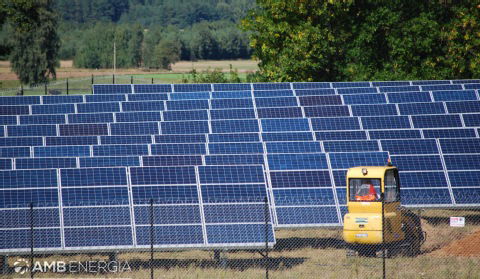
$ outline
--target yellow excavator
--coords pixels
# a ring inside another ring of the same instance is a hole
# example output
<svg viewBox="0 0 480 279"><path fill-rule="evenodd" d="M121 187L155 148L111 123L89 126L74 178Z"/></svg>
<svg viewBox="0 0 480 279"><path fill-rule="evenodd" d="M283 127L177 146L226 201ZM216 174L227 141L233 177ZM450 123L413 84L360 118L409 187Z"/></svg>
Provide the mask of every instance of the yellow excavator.
<svg viewBox="0 0 480 279"><path fill-rule="evenodd" d="M420 253L420 247L426 239L426 234L422 231L420 217L411 211L401 206L400 201L400 183L398 169L392 165L389 160L387 166L362 166L350 168L347 173L347 200L348 212L344 217L344 225L343 234L347 247L347 256L376 256L384 254L387 258L401 253L408 256L414 256Z"/></svg>

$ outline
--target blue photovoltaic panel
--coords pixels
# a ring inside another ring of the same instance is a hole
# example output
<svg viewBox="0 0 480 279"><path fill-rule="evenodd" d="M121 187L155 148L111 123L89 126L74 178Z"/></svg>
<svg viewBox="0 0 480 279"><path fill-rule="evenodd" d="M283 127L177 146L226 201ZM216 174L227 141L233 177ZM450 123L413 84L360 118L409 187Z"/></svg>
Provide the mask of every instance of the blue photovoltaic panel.
<svg viewBox="0 0 480 279"><path fill-rule="evenodd" d="M173 100L202 100L202 99L206 100L210 99L210 92L196 92L192 93L174 93L170 94L170 99Z"/></svg>
<svg viewBox="0 0 480 279"><path fill-rule="evenodd" d="M153 144L155 145L151 145L151 154L154 155L189 155L202 154L206 154L206 149L205 144Z"/></svg>
<svg viewBox="0 0 480 279"><path fill-rule="evenodd" d="M205 161L206 165L255 165L264 164L264 159L263 154L242 154L240 155L209 155L205 156Z"/></svg>
<svg viewBox="0 0 480 279"><path fill-rule="evenodd" d="M6 147L4 148L0 148L0 157L3 158L9 158L26 157L30 157L30 148L28 147Z"/></svg>
<svg viewBox="0 0 480 279"><path fill-rule="evenodd" d="M209 84L174 84L174 92L197 92L212 91L212 86Z"/></svg>
<svg viewBox="0 0 480 279"><path fill-rule="evenodd" d="M167 109L170 110L192 110L209 109L209 104L208 100L181 100L177 101L167 101Z"/></svg>
<svg viewBox="0 0 480 279"><path fill-rule="evenodd" d="M421 80L419 81L412 81L412 85L435 85L450 84L450 81L448 80Z"/></svg>
<svg viewBox="0 0 480 279"><path fill-rule="evenodd" d="M136 135L132 135L134 136L104 136L100 137L100 141L102 145L123 144L148 144L153 143L152 141L152 137L149 135L142 136Z"/></svg>
<svg viewBox="0 0 480 279"><path fill-rule="evenodd" d="M3 170L12 169L12 160L10 159L0 159L0 169Z"/></svg>
<svg viewBox="0 0 480 279"><path fill-rule="evenodd" d="M301 89L320 88L331 88L331 87L330 83L322 82L321 83L315 82L294 82L296 83L292 83L294 89Z"/></svg>
<svg viewBox="0 0 480 279"><path fill-rule="evenodd" d="M478 163L480 159L480 155L478 154L471 155L469 154L463 154L461 155L444 155L445 164L447 169L450 170L473 170L478 169Z"/></svg>
<svg viewBox="0 0 480 279"><path fill-rule="evenodd" d="M164 110L164 102L162 101L146 101L144 102L122 102L122 111L160 111Z"/></svg>
<svg viewBox="0 0 480 279"><path fill-rule="evenodd" d="M394 92L405 92L420 91L420 90L419 86L387 86L383 87L379 87L380 92L387 92L385 93Z"/></svg>
<svg viewBox="0 0 480 279"><path fill-rule="evenodd" d="M480 89L480 81L477 82L472 84L466 84L464 85L466 89Z"/></svg>
<svg viewBox="0 0 480 279"><path fill-rule="evenodd" d="M212 99L223 99L242 98L251 98L252 95L250 91L219 91L215 92L212 92Z"/></svg>
<svg viewBox="0 0 480 279"><path fill-rule="evenodd" d="M389 86L406 86L410 85L410 82L408 81L379 81L377 82L372 82L372 85L375 86L380 86L384 87Z"/></svg>
<svg viewBox="0 0 480 279"><path fill-rule="evenodd" d="M146 122L161 121L161 113L158 111L148 111L146 112L131 112L117 113L115 114L116 122Z"/></svg>
<svg viewBox="0 0 480 279"><path fill-rule="evenodd" d="M28 188L38 188L57 187L57 175L55 170L13 170L11 171L0 171L0 189Z"/></svg>
<svg viewBox="0 0 480 279"><path fill-rule="evenodd" d="M95 103L77 104L77 109L78 113L90 113L109 112L119 112L120 110L120 104L116 102L105 102L103 103Z"/></svg>
<svg viewBox="0 0 480 279"><path fill-rule="evenodd" d="M448 102L446 103L448 112L451 113L469 113L480 112L480 101L461 101L457 102Z"/></svg>
<svg viewBox="0 0 480 279"><path fill-rule="evenodd" d="M308 141L313 140L313 136L311 132L281 132L279 133L262 133L262 139L264 142L287 141Z"/></svg>
<svg viewBox="0 0 480 279"><path fill-rule="evenodd" d="M387 103L386 99L384 94L380 94L376 93L378 94L371 94L351 95L344 95L343 97L344 103L349 105L356 104L382 104Z"/></svg>
<svg viewBox="0 0 480 279"><path fill-rule="evenodd" d="M261 91L253 91L254 97L277 97L294 96L294 94L292 90L263 90Z"/></svg>
<svg viewBox="0 0 480 279"><path fill-rule="evenodd" d="M44 104L55 104L74 103L82 103L83 101L83 96L81 95L73 95L69 96L42 96L43 105Z"/></svg>
<svg viewBox="0 0 480 279"><path fill-rule="evenodd" d="M69 114L68 117L68 122L73 124L76 123L109 123L114 122L113 119L113 113L90 113L86 114Z"/></svg>
<svg viewBox="0 0 480 279"><path fill-rule="evenodd" d="M20 116L20 124L49 124L64 124L67 118L63 115L28 115L22 116L24 115Z"/></svg>
<svg viewBox="0 0 480 279"><path fill-rule="evenodd" d="M1 138L0 136L0 146L39 146L43 145L43 141L41 137L11 137Z"/></svg>
<svg viewBox="0 0 480 279"><path fill-rule="evenodd" d="M225 120L211 121L211 128L213 133L235 133L254 132L258 132L259 128L258 121L254 119L250 120ZM208 133L208 128L207 131Z"/></svg>
<svg viewBox="0 0 480 279"><path fill-rule="evenodd" d="M20 126L6 126L7 130L9 136L14 136L12 137L19 136L17 137L32 136L57 136L57 130L55 125L24 125Z"/></svg>
<svg viewBox="0 0 480 279"><path fill-rule="evenodd" d="M325 154L271 154L267 155L270 170L306 170L310 169L313 170L324 169L328 169L326 158Z"/></svg>
<svg viewBox="0 0 480 279"><path fill-rule="evenodd" d="M80 167L84 168L99 167L121 167L140 166L140 161L139 157L128 157L119 156L115 157L97 157L83 158L79 158Z"/></svg>
<svg viewBox="0 0 480 279"><path fill-rule="evenodd" d="M156 93L171 92L172 90L172 86L168 84L139 84L133 86L134 88L134 92L137 93Z"/></svg>
<svg viewBox="0 0 480 279"><path fill-rule="evenodd" d="M330 161L332 169L345 169L356 166L380 166L384 165L387 160L388 156L388 152L372 152L368 153L362 152L357 152L353 153L330 153Z"/></svg>
<svg viewBox="0 0 480 279"><path fill-rule="evenodd" d="M421 115L430 114L441 114L445 113L444 107L442 103L423 103L401 104L397 105L399 106L400 114L405 115L418 115L423 114Z"/></svg>
<svg viewBox="0 0 480 279"><path fill-rule="evenodd" d="M329 187L332 185L328 171L284 171L280 172L270 172L272 188L284 188L307 187Z"/></svg>
<svg viewBox="0 0 480 279"><path fill-rule="evenodd" d="M82 186L102 186L127 185L126 168L86 168L84 169L64 169L60 170L61 184L63 187Z"/></svg>
<svg viewBox="0 0 480 279"><path fill-rule="evenodd" d="M432 102L429 92L402 92L400 93L388 93L387 96L389 103L419 103Z"/></svg>
<svg viewBox="0 0 480 279"><path fill-rule="evenodd" d="M359 87L370 87L370 83L368 82L334 82L333 85L334 88L342 88Z"/></svg>
<svg viewBox="0 0 480 279"><path fill-rule="evenodd" d="M416 188L442 188L448 186L444 171L438 172L427 172L401 172L400 175L401 186L403 189Z"/></svg>
<svg viewBox="0 0 480 279"><path fill-rule="evenodd" d="M456 204L462 205L467 204L475 205L478 204L478 198L480 195L480 187L475 187L477 188L455 188L452 190Z"/></svg>
<svg viewBox="0 0 480 279"><path fill-rule="evenodd" d="M424 171L433 170L442 171L443 169L440 155L424 155L416 156L418 155L399 156L391 155L392 164L398 167L402 171Z"/></svg>
<svg viewBox="0 0 480 279"><path fill-rule="evenodd" d="M346 152L367 151L379 151L379 147L377 141L324 141L323 143L325 152Z"/></svg>
<svg viewBox="0 0 480 279"><path fill-rule="evenodd" d="M280 107L276 108L262 108L257 110L257 112L258 118L294 118L303 117L302 111L301 108L297 107Z"/></svg>
<svg viewBox="0 0 480 279"><path fill-rule="evenodd" d="M465 125L465 126L470 127L480 126L480 114L464 114L462 115Z"/></svg>
<svg viewBox="0 0 480 279"><path fill-rule="evenodd" d="M29 106L0 106L0 115L17 115L28 114L30 113Z"/></svg>
<svg viewBox="0 0 480 279"><path fill-rule="evenodd" d="M98 102L119 102L126 101L126 95L115 94L113 95L85 95L85 100L87 103Z"/></svg>
<svg viewBox="0 0 480 279"><path fill-rule="evenodd" d="M298 90L299 89L295 90L295 95L298 96L307 96L324 95L334 95L336 94L334 89L312 89Z"/></svg>
<svg viewBox="0 0 480 279"><path fill-rule="evenodd" d="M156 135L155 138L155 143L203 143L207 142L204 134L191 134L189 135Z"/></svg>
<svg viewBox="0 0 480 279"><path fill-rule="evenodd" d="M226 166L199 166L199 176L201 184L232 183L264 183L264 175L263 168L259 166L234 166L230 167Z"/></svg>
<svg viewBox="0 0 480 279"><path fill-rule="evenodd" d="M151 167L135 168L135 167L130 169L131 175L131 181L132 185L173 185L192 184L196 184L195 171L194 167Z"/></svg>
<svg viewBox="0 0 480 279"><path fill-rule="evenodd" d="M449 171L448 173L452 187L478 187L480 183L479 184L480 174L480 170L479 172L477 168L477 171Z"/></svg>
<svg viewBox="0 0 480 279"><path fill-rule="evenodd" d="M274 189L275 202L276 206L287 206L310 205L335 205L332 188L319 188L315 189Z"/></svg>
<svg viewBox="0 0 480 279"><path fill-rule="evenodd" d="M181 166L198 165L202 165L202 157L200 156L142 156L143 166Z"/></svg>
<svg viewBox="0 0 480 279"><path fill-rule="evenodd" d="M208 145L210 154L239 154L258 153L263 154L264 152L263 147L261 143L213 143Z"/></svg>
<svg viewBox="0 0 480 279"><path fill-rule="evenodd" d="M3 125L16 125L17 123L17 117L15 116L6 116L0 115L0 124Z"/></svg>
<svg viewBox="0 0 480 279"><path fill-rule="evenodd" d="M474 129L423 129L423 134L425 138L465 138L476 137Z"/></svg>
<svg viewBox="0 0 480 279"><path fill-rule="evenodd" d="M109 145L93 146L93 155L96 156L121 156L142 155L148 155L148 146L146 145L138 145L130 144L128 145Z"/></svg>
<svg viewBox="0 0 480 279"><path fill-rule="evenodd" d="M455 91L437 91L433 92L433 94L435 101L448 101L477 100L477 97L474 90L457 90Z"/></svg>
<svg viewBox="0 0 480 279"><path fill-rule="evenodd" d="M164 111L163 114L163 120L166 121L179 121L198 120L208 120L208 111L206 110L188 110L184 111L179 110L175 111Z"/></svg>
<svg viewBox="0 0 480 279"><path fill-rule="evenodd" d="M409 206L421 205L426 207L430 205L434 206L443 205L451 205L452 201L449 192L447 188L442 189L407 189L402 192L402 196L401 198L402 204Z"/></svg>
<svg viewBox="0 0 480 279"><path fill-rule="evenodd" d="M261 120L262 130L264 132L274 132L295 131L308 131L310 130L309 126L308 121L307 119L263 119Z"/></svg>
<svg viewBox="0 0 480 279"><path fill-rule="evenodd" d="M370 131L368 132L370 137L370 139L407 139L422 138L422 136L420 130L400 130L394 129L396 130L376 130Z"/></svg>
<svg viewBox="0 0 480 279"><path fill-rule="evenodd" d="M353 116L374 116L393 115L397 115L397 110L395 105L391 104L381 104L377 105L352 105L351 107Z"/></svg>
<svg viewBox="0 0 480 279"><path fill-rule="evenodd" d="M360 130L359 118L355 117L340 117L338 118L312 118L311 121L313 130L317 131L328 130Z"/></svg>
<svg viewBox="0 0 480 279"><path fill-rule="evenodd" d="M59 128L60 136L79 136L100 135L108 135L108 125L106 124L68 124L66 125L59 125Z"/></svg>
<svg viewBox="0 0 480 279"><path fill-rule="evenodd" d="M159 130L158 123L156 122L143 122L139 123L114 123L110 124L111 131L111 135L146 135L159 134Z"/></svg>
<svg viewBox="0 0 480 279"><path fill-rule="evenodd" d="M210 115L212 120L229 119L241 119L256 118L254 109L250 109L236 109L216 110L210 110Z"/></svg>
<svg viewBox="0 0 480 279"><path fill-rule="evenodd" d="M209 134L208 138L210 143L211 142L258 142L260 141L259 134L257 133L245 133L239 134L235 133L231 133L229 134Z"/></svg>
<svg viewBox="0 0 480 279"><path fill-rule="evenodd" d="M83 157L90 156L90 150L89 146L49 146L47 147L34 147L34 157Z"/></svg>
<svg viewBox="0 0 480 279"><path fill-rule="evenodd" d="M296 97L277 97L275 98L255 98L256 107L258 108L271 107L287 107L298 106Z"/></svg>
<svg viewBox="0 0 480 279"><path fill-rule="evenodd" d="M464 153L480 153L480 139L478 138L458 138L456 139L440 139L440 144L442 151L443 154Z"/></svg>
<svg viewBox="0 0 480 279"><path fill-rule="evenodd" d="M209 132L209 126L207 121L174 121L170 122L161 122L161 128L162 134L203 134Z"/></svg>
<svg viewBox="0 0 480 279"><path fill-rule="evenodd" d="M422 91L431 91L450 90L462 90L462 85L458 84L446 84L442 85L421 85Z"/></svg>
<svg viewBox="0 0 480 279"><path fill-rule="evenodd" d="M250 90L251 88L250 84L232 84L226 83L228 84L213 84L213 87L214 91L235 91Z"/></svg>
<svg viewBox="0 0 480 279"><path fill-rule="evenodd" d="M331 140L365 140L367 139L366 132L364 131L330 131L326 132L317 132L315 133L317 141L318 140L322 140L326 141Z"/></svg>
<svg viewBox="0 0 480 279"><path fill-rule="evenodd" d="M132 86L130 85L120 84L116 85L115 84L111 85L93 85L93 93L96 94L119 94L132 93Z"/></svg>
<svg viewBox="0 0 480 279"><path fill-rule="evenodd" d="M377 93L377 89L373 87L355 87L351 88L338 88L337 90L339 94L364 94ZM361 98L360 96L359 98Z"/></svg>
<svg viewBox="0 0 480 279"><path fill-rule="evenodd" d="M381 145L383 150L388 150L392 154L438 154L438 149L435 140L429 139L420 139L416 140L381 140Z"/></svg>
<svg viewBox="0 0 480 279"><path fill-rule="evenodd" d="M429 116L425 115L419 115L415 116L412 116L412 121L415 128L433 128L454 127L462 127L461 119L459 115L433 115Z"/></svg>
<svg viewBox="0 0 480 279"><path fill-rule="evenodd" d="M211 105L212 109L219 109L238 108L249 108L253 107L253 103L252 99L215 99L211 101Z"/></svg>
<svg viewBox="0 0 480 279"><path fill-rule="evenodd" d="M127 95L128 99L128 101L149 101L147 100L155 101L169 100L169 95L165 93L152 93L150 94L135 94Z"/></svg>
<svg viewBox="0 0 480 279"><path fill-rule="evenodd" d="M256 90L276 90L287 89L291 89L290 83L257 83L253 84L253 89Z"/></svg>
<svg viewBox="0 0 480 279"><path fill-rule="evenodd" d="M40 104L40 96L21 96L23 97L17 96L6 96L1 98L1 105L23 105Z"/></svg>
<svg viewBox="0 0 480 279"><path fill-rule="evenodd" d="M15 165L16 169L43 169L47 168L51 169L56 168L76 168L77 166L75 158L20 158L15 160Z"/></svg>
<svg viewBox="0 0 480 279"><path fill-rule="evenodd" d="M31 106L32 114L60 114L75 113L75 105L73 104L54 104L50 105L33 105ZM83 104L78 104L81 105Z"/></svg>
<svg viewBox="0 0 480 279"><path fill-rule="evenodd" d="M350 116L350 112L348 106L317 106L313 107L304 107L305 115L305 116L310 118L313 117L341 117Z"/></svg>
<svg viewBox="0 0 480 279"><path fill-rule="evenodd" d="M321 152L321 148L319 143L317 142L272 142L267 144L266 143L267 153L271 154L278 153L317 153Z"/></svg>
<svg viewBox="0 0 480 279"><path fill-rule="evenodd" d="M336 95L332 96L327 95L325 96L305 96L299 97L300 105L303 106L314 106L333 105L342 105L342 100L340 96Z"/></svg>

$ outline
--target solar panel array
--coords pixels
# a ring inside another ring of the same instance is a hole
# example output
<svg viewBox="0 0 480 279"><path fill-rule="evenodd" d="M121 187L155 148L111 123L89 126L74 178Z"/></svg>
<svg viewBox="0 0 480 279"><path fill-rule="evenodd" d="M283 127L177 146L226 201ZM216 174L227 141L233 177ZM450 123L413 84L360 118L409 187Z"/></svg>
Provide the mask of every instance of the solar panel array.
<svg viewBox="0 0 480 279"><path fill-rule="evenodd" d="M47 227L39 229L51 238L48 249L74 249L98 247L143 247L148 241L148 205L151 198L155 200L155 230L158 247L258 246L262 242L265 214L262 202L267 195L275 227L340 226L345 212L345 176L347 168L362 165L384 165L389 157L400 169L403 205L417 207L477 207L480 203L480 96L480 80L305 83L106 85L94 85L94 95L0 97L0 119L4 127L0 131L0 178L2 182L0 204L3 213L12 215L0 227L9 236L6 249L20 241L14 248L28 247L17 236L29 232L26 224L18 224L18 217L27 214L28 203L43 204ZM112 232L122 237L110 239ZM273 230L269 242L274 242Z"/></svg>

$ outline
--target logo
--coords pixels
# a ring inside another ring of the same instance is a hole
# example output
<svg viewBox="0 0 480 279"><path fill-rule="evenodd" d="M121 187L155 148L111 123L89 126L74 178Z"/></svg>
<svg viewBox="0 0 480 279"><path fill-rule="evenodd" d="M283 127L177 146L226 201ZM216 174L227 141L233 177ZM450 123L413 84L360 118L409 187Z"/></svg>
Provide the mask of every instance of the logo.
<svg viewBox="0 0 480 279"><path fill-rule="evenodd" d="M14 268L15 272L21 274L25 274L29 269L29 263L26 259L20 258L14 264Z"/></svg>

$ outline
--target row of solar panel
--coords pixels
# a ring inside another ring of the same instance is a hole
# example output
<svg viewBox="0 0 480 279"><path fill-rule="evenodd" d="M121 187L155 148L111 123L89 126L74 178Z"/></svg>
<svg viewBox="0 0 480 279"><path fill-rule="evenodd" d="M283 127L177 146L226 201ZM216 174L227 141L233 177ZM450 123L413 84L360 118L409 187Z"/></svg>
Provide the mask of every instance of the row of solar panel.
<svg viewBox="0 0 480 279"><path fill-rule="evenodd" d="M93 90L94 94L104 94L149 93L172 92L192 92L215 91L233 91L256 90L278 90L319 88L323 89L332 88L358 88L379 87L380 92L418 91L450 90L475 89L480 88L480 80L454 80L452 81L401 81L379 82L345 82L323 83L314 82L282 83L224 84L143 84L128 85L130 84L104 85L98 84L93 86Z"/></svg>
<svg viewBox="0 0 480 279"><path fill-rule="evenodd" d="M47 146L23 147L6 147L0 148L0 157L6 158L43 157L87 157L145 155L169 155L222 154L269 154L282 153L355 152L381 151L386 150L393 154L438 154L440 150L444 154L471 153L480 153L480 138L459 138L457 139L438 139L440 146L437 146L437 141L432 139L388 140L339 141L325 141L321 142L309 141L267 142L264 149L263 143L257 142L203 143L188 143L136 144L96 145Z"/></svg>
<svg viewBox="0 0 480 279"><path fill-rule="evenodd" d="M368 118L322 118L302 119L275 119L261 120L261 126L257 120L182 121L174 122L153 122L89 124L43 125L25 125L3 126L7 129L0 129L0 140L0 147L15 143L9 138L24 137L29 137L18 142L18 146L30 142L35 146L34 141L31 137L46 137L55 144L62 145L62 138L64 141L63 145L68 143L69 137L76 136L104 136L103 139L107 141L112 140L135 142L138 138L142 143L146 139L138 136L154 135L158 141L184 142L194 142L196 138L188 139L187 135L201 136L210 132L215 141L223 141L221 134L231 134L231 136L225 136L225 141L254 141L259 138L255 134L263 131L262 135L266 137L265 141L279 141L284 137L289 138L285 141L310 139L312 129L319 140L324 138L359 139L365 138L367 129L372 139L391 135L397 138L416 138L421 137L422 131L425 138L434 137L476 137L475 129L462 129L462 120L459 115L440 115L435 117L413 116L412 120L414 128L405 133L401 130L381 130L385 129L410 129L410 119L406 117ZM476 122L470 123L467 118L463 118L464 126L478 127ZM95 142L92 138L85 137L76 141L80 143ZM456 129L434 129L435 128L459 127ZM300 132L296 137L292 132ZM69 140L73 144L76 140Z"/></svg>
<svg viewBox="0 0 480 279"><path fill-rule="evenodd" d="M0 106L0 116L12 115L65 114L115 112L165 111L165 102L167 111L202 110L206 110L211 107L212 111L224 111L227 109L247 109L254 110L254 105L251 99L221 99L212 101L204 100L170 101L114 102L79 104L71 104L8 106ZM352 105L342 105L341 101L336 104L331 102L325 101L325 96L314 96L302 103L300 99L300 105L305 107L305 113L311 116L318 115L323 110L327 111L322 114L322 116L328 116L328 112L334 116L350 115L349 110L353 116L396 115L438 114L447 113L469 113L480 112L480 101L466 101L423 103L393 104L374 104ZM276 114L261 108L277 108L277 115L282 113L281 107L286 111L289 109L294 111L289 113L283 112L287 115L293 114L292 117L299 117L300 108L298 106L296 97L278 97L276 98L260 98L255 99L257 111L266 115ZM7 121L13 121L6 117L2 117Z"/></svg>

